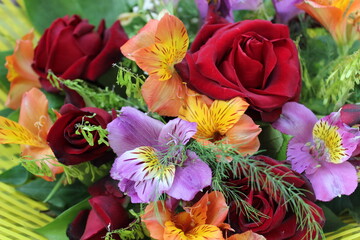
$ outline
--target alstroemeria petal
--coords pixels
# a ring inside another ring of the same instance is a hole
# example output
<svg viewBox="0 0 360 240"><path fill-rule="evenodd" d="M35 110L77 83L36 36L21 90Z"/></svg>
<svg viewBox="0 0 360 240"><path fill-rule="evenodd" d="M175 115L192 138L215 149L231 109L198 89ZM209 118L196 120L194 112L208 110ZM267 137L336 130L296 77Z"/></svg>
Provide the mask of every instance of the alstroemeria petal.
<svg viewBox="0 0 360 240"><path fill-rule="evenodd" d="M166 116L171 116L176 117L182 104L186 94L186 87L177 73L174 73L171 78L165 81L160 81L153 77L154 76L149 76L143 85L141 89L142 95L148 107L151 112L155 112L161 115Z"/></svg>
<svg viewBox="0 0 360 240"><path fill-rule="evenodd" d="M312 174L306 174L306 176L310 181L313 187L315 194L317 200L325 201L329 201L338 196L343 195L349 195L353 193L356 188L358 184L357 177L357 173L355 168L352 164L348 162L344 162L340 164L335 164L331 163L323 162L319 168Z"/></svg>
<svg viewBox="0 0 360 240"><path fill-rule="evenodd" d="M184 162L183 167L178 167L176 170L174 181L170 189L166 191L168 195L177 199L181 199L187 201L192 200L196 194L204 188L211 184L211 170L209 166L198 158L198 156L194 152L188 151L187 152L188 159Z"/></svg>
<svg viewBox="0 0 360 240"><path fill-rule="evenodd" d="M149 231L152 238L160 240L164 239L164 224L171 219L171 214L162 201L156 201L158 202L148 204L145 209L145 213L141 216L142 222L144 222L146 226L146 227Z"/></svg>
<svg viewBox="0 0 360 240"><path fill-rule="evenodd" d="M12 143L29 145L32 146L42 147L46 146L39 138L27 129L21 125L13 121L8 119L1 116L0 117L0 144Z"/></svg>
<svg viewBox="0 0 360 240"><path fill-rule="evenodd" d="M230 144L234 146L238 152L244 155L257 153L256 152L259 150L260 144L258 137L261 131L261 129L258 124L257 126L254 122L248 115L244 114L239 120L232 128L227 131L225 141Z"/></svg>
<svg viewBox="0 0 360 240"><path fill-rule="evenodd" d="M321 151L318 158L321 158L321 160L334 163L340 163L345 161L349 159L359 143L360 143L360 139L350 131L354 129L352 129L342 123L340 119L340 112L335 112L319 120L315 125L313 129L313 137L314 141L317 146L318 151ZM322 154L323 151L326 154Z"/></svg>
<svg viewBox="0 0 360 240"><path fill-rule="evenodd" d="M164 232L163 239L170 240L187 240L190 239L186 236L185 235L184 231L176 226L174 222L170 221L166 221L168 222L165 222L165 227Z"/></svg>
<svg viewBox="0 0 360 240"><path fill-rule="evenodd" d="M193 122L189 122L181 119L179 117L168 122L163 128L160 134L159 139L160 144L165 146L169 146L169 144L177 145L182 144L180 145L185 145L191 138L196 132L196 128L197 124Z"/></svg>
<svg viewBox="0 0 360 240"><path fill-rule="evenodd" d="M291 140L295 143L296 142L304 143L312 141L312 131L313 127L317 121L317 119L314 113L303 105L295 102L289 102L283 105L281 117L271 125L281 132L295 137Z"/></svg>
<svg viewBox="0 0 360 240"><path fill-rule="evenodd" d="M235 125L244 113L249 105L249 104L239 97L237 97L228 101L216 100L213 102L210 108L210 114L215 126L217 132L219 132L223 136L229 129Z"/></svg>
<svg viewBox="0 0 360 240"><path fill-rule="evenodd" d="M215 131L215 126L211 117L209 108L202 97L203 96L196 96L194 92L194 95L187 96L186 100L179 110L179 117L187 121L192 122L197 122L197 132L194 138L203 138L208 139L212 138Z"/></svg>
<svg viewBox="0 0 360 240"><path fill-rule="evenodd" d="M352 125L359 124L360 126L360 104L347 104L343 106L340 111L342 121L349 126L354 126Z"/></svg>
<svg viewBox="0 0 360 240"><path fill-rule="evenodd" d="M179 63L185 56L189 43L189 41L185 26L178 18L172 15L166 14L159 20L155 36L155 44L146 48L142 48L133 53L134 58L140 68L152 75L158 80L162 81L170 79L174 71L174 64Z"/></svg>
<svg viewBox="0 0 360 240"><path fill-rule="evenodd" d="M136 109L131 107L122 107L120 116L107 125L107 129L109 133L108 137L109 141L111 147L118 156L120 156L125 152L141 146L154 146L158 145L157 139L158 139L161 130L164 125L163 123L148 116Z"/></svg>
<svg viewBox="0 0 360 240"><path fill-rule="evenodd" d="M44 93L42 93L38 88L32 88L31 90L23 94L23 98L22 100L19 118L19 124L20 124L32 132L36 136L40 137L40 138L47 146L46 140L48 132L52 125L53 124L48 113L48 101Z"/></svg>
<svg viewBox="0 0 360 240"><path fill-rule="evenodd" d="M125 44L120 47L121 51L124 56L134 61L137 59L134 59L133 53L142 48L145 48L150 46L154 44L155 42L155 35L156 31L159 21L154 19L152 19L148 21L148 22L135 36L128 40Z"/></svg>
<svg viewBox="0 0 360 240"><path fill-rule="evenodd" d="M209 225L205 224L196 227L190 230L186 235L187 239L190 240L205 240L209 239L214 240L221 240L225 239L223 237L222 231L217 227L213 225Z"/></svg>
<svg viewBox="0 0 360 240"><path fill-rule="evenodd" d="M291 163L291 169L299 173L303 173L306 169L311 168L311 169L315 168L317 164L310 152L309 146L307 146L303 143L295 143L291 140L290 140L287 151L287 158Z"/></svg>
<svg viewBox="0 0 360 240"><path fill-rule="evenodd" d="M244 232L244 233L232 235L231 237L227 238L227 240L265 240L267 239L263 236L253 232L251 230Z"/></svg>
<svg viewBox="0 0 360 240"><path fill-rule="evenodd" d="M208 194L208 201L209 201L207 213L206 224L214 225L219 227L223 223L227 216L229 208L226 203L225 197L222 193L217 191L214 191Z"/></svg>
<svg viewBox="0 0 360 240"><path fill-rule="evenodd" d="M31 66L34 56L34 50L33 43L34 35L32 31L31 32L22 37L22 39L17 41L17 44L12 55L6 57L6 62L5 66L8 70L7 78L11 83L9 92L7 100L5 104L8 108L16 109L20 107L21 102L23 94L28 91L33 87L37 88L41 88L39 77L32 68Z"/></svg>

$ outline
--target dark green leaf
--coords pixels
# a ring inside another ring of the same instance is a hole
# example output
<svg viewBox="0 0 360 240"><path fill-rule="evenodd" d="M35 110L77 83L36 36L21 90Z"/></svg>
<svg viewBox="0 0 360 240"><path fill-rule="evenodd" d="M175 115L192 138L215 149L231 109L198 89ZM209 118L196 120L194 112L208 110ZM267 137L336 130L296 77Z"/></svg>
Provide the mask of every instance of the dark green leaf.
<svg viewBox="0 0 360 240"><path fill-rule="evenodd" d="M129 11L128 6L126 0L106 0L102 1L88 0L75 0L69 1L65 0L59 1L37 0L31 0L25 1L25 7L29 17L35 28L35 29L41 33L43 33L45 29L49 27L54 20L63 16L77 14L84 18L88 19L91 24L98 26L101 19L105 19L108 28L116 19L119 15L124 12Z"/></svg>
<svg viewBox="0 0 360 240"><path fill-rule="evenodd" d="M59 187L59 189L48 202L50 205L50 209L58 213L72 206L88 196L87 187L77 181L73 184ZM17 190L39 201L44 201L55 186L57 182L49 182L39 178L37 179L17 188Z"/></svg>
<svg viewBox="0 0 360 240"><path fill-rule="evenodd" d="M0 52L0 90L5 91L3 92L8 92L9 88L10 88L10 84L6 76L8 71L7 70L5 67L5 57L10 55L14 52L12 51L6 51L4 52Z"/></svg>
<svg viewBox="0 0 360 240"><path fill-rule="evenodd" d="M262 130L261 135L260 133L259 138L261 145L260 149L266 151L265 154L266 155L276 159L278 154L281 149L284 142L283 135L281 132L273 128L271 127L273 126L266 124L268 125L261 126Z"/></svg>
<svg viewBox="0 0 360 240"><path fill-rule="evenodd" d="M323 204L319 204L322 209L323 209L325 216L326 221L325 224L324 228L324 232L331 232L336 230L346 225L344 222L342 222L340 218L330 209Z"/></svg>
<svg viewBox="0 0 360 240"><path fill-rule="evenodd" d="M4 172L0 175L0 181L5 183L15 185L19 185L23 184L28 180L29 176L29 172L21 165L18 165Z"/></svg>
<svg viewBox="0 0 360 240"><path fill-rule="evenodd" d="M34 230L38 233L49 239L54 240L68 240L68 237L66 235L66 231L68 226L73 220L76 216L81 210L90 208L90 206L87 199L85 199L77 204L70 208L65 211L60 215L52 222L41 228Z"/></svg>

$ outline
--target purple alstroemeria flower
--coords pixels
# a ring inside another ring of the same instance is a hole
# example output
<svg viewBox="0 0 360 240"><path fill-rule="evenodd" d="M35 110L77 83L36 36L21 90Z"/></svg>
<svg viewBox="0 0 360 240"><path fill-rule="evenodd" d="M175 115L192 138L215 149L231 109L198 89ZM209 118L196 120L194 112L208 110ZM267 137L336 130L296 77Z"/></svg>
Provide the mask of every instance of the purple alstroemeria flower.
<svg viewBox="0 0 360 240"><path fill-rule="evenodd" d="M289 21L293 18L299 14L303 12L303 11L296 7L296 3L297 4L303 1L301 0L272 0L274 7L276 11L276 18L275 20L277 23L288 24Z"/></svg>
<svg viewBox="0 0 360 240"><path fill-rule="evenodd" d="M208 13L208 9L210 3L215 7L215 11L221 13L219 14L230 22L234 22L233 14L232 11L235 10L251 10L255 11L256 10L261 6L262 2L262 0L210 0L209 4L209 0L194 0L197 5L201 19L202 19L203 22Z"/></svg>
<svg viewBox="0 0 360 240"><path fill-rule="evenodd" d="M299 173L303 173L310 181L312 185L317 199L323 201L329 201L338 196L343 195L349 195L357 188L357 173L355 167L348 161L355 152L355 150L360 142L360 133L358 129L352 128L341 121L340 112L334 112L327 116L318 120L314 114L307 108L303 105L294 102L290 102L283 105L281 117L271 126L283 133L293 136L288 145L287 153L287 157L291 164L293 170Z"/></svg>
<svg viewBox="0 0 360 240"><path fill-rule="evenodd" d="M166 124L152 118L136 109L129 107L123 107L121 111L120 116L107 125L107 129L109 133L108 138L111 147L118 156L115 161L110 172L112 178L119 181L119 189L130 196L133 203L145 203L157 200L161 194L165 193L174 198L188 201L192 200L196 193L211 184L211 170L208 165L201 160L195 153L184 148L185 145L196 132L196 123L187 122L178 118L170 121Z"/></svg>

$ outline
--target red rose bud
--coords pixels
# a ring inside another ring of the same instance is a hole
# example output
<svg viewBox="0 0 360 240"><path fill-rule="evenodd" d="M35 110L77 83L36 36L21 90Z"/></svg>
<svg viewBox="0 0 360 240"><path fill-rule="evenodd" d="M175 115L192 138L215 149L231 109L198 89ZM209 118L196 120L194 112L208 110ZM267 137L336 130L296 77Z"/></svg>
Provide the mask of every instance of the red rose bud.
<svg viewBox="0 0 360 240"><path fill-rule="evenodd" d="M231 227L235 229L236 232L245 232L249 230L264 236L268 240L280 240L284 239L291 240L296 240L305 239L306 234L309 229L302 229L298 227L295 214L290 207L286 207L284 203L284 199L280 198L280 193L275 192L264 185L263 189L259 191L252 189L248 177L229 180L229 185L237 187L241 192L241 196L243 199L245 194L247 202L265 216L260 216L259 219L248 219L244 212L238 210L234 202L230 202L229 221ZM275 174L282 177L282 181L285 181L297 188L301 188L309 190L302 198L306 204L311 206L312 211L306 214L312 214L316 222L317 222L322 226L324 223L324 214L321 208L313 202L314 197L311 193L311 188L307 181L299 175L275 160L265 156L256 156L255 159L264 162L269 165L269 169ZM316 233L312 231L312 236L314 237ZM265 175L263 180L265 183Z"/></svg>
<svg viewBox="0 0 360 240"><path fill-rule="evenodd" d="M99 126L104 129L106 129L108 123L112 121L112 117L109 113L102 109L91 107L82 108L80 109L70 104L65 104L60 110L61 117L54 123L48 134L47 140L57 159L62 163L66 165L72 165L79 164L83 162L92 161L92 164L99 165L109 160L113 160L115 155L107 145L103 143L99 144L98 141L100 138L98 131L95 130L91 132L93 136L93 146L91 146L81 133L76 133L80 125L84 125L86 121L90 125Z"/></svg>
<svg viewBox="0 0 360 240"><path fill-rule="evenodd" d="M120 60L121 56L120 47L129 39L118 21L113 24L111 28L105 30L105 23L103 20L96 31L93 31L95 27L76 15L70 17L66 16L55 20L48 29L46 29L35 50L33 68L40 77L40 82L45 90L51 92L58 92L58 90L51 85L47 78L48 71L50 70L57 76L63 79L80 79L94 81L105 72L115 63Z"/></svg>
<svg viewBox="0 0 360 240"><path fill-rule="evenodd" d="M245 98L253 110L260 113L262 120L270 122L275 121L280 115L282 106L288 101L298 101L301 88L301 75L297 49L290 37L288 27L280 24L276 24L263 20L247 20L236 23L224 23L224 19L214 16L210 16L207 23L200 30L191 46L190 50L183 61L175 66L183 81L187 82L190 88L213 99L228 100L238 96Z"/></svg>
<svg viewBox="0 0 360 240"><path fill-rule="evenodd" d="M107 232L115 230L121 228L127 227L130 222L127 212L122 205L122 201L112 196L97 196L88 200L92 208L91 210L85 210L81 211L75 219L69 226L67 230L67 235L70 240L98 240L103 239Z"/></svg>

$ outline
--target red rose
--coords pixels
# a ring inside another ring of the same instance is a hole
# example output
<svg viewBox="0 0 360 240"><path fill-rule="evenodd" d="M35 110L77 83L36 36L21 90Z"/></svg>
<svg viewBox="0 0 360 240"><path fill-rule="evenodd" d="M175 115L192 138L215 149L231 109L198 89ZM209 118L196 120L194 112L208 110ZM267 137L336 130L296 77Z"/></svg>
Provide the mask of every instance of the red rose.
<svg viewBox="0 0 360 240"><path fill-rule="evenodd" d="M127 227L130 222L130 220L127 212L123 205L125 201L124 195L120 192L118 187L116 192L107 192L102 189L108 185L118 184L109 177L101 180L89 188L89 191L92 196L89 200L92 210L82 210L68 227L67 234L70 240L97 240L104 239L104 237L108 231L112 231L117 229Z"/></svg>
<svg viewBox="0 0 360 240"><path fill-rule="evenodd" d="M82 19L76 15L71 17L67 16L56 19L44 33L35 49L34 57L33 68L39 75L42 86L46 91L53 92L58 92L58 89L54 88L47 79L48 70L51 70L55 75L64 79L76 79L78 78L91 81L95 81L98 77L104 73L116 62L120 60L121 56L120 47L129 39L117 20L110 29L105 29L105 22L102 20L96 32L94 26L88 23L88 21Z"/></svg>
<svg viewBox="0 0 360 240"><path fill-rule="evenodd" d="M106 129L108 123L112 121L112 117L109 113L102 109L92 107L78 108L70 104L65 104L60 110L61 117L56 121L48 133L47 140L53 152L58 160L65 165L71 165L78 164L83 162L92 161L96 166L109 160L113 160L114 154L108 146L104 143L98 144L99 136L98 131L92 131L93 139L93 146L91 146L81 133L77 135L78 125L87 122L91 125L99 126L104 129Z"/></svg>
<svg viewBox="0 0 360 240"><path fill-rule="evenodd" d="M242 193L247 197L246 202L268 217L260 217L258 221L250 220L241 212L239 212L234 203L230 203L230 211L229 216L231 227L235 229L238 232L244 232L250 230L262 235L268 240L279 240L283 239L292 240L299 240L306 236L307 229L299 229L296 219L296 215L292 211L290 207L286 209L283 199L278 198L278 194L274 193L271 189L264 188L260 191L256 191L250 188L249 178L244 178L240 179L234 179L229 182L233 186L237 186ZM308 189L307 182L297 174L292 171L275 160L265 156L256 156L254 159L267 163L272 172L280 176L287 176L282 179L298 188ZM322 209L313 202L313 195L303 196L303 200L312 207L313 211L308 213L313 215L317 222L323 225L324 221L324 215Z"/></svg>
<svg viewBox="0 0 360 240"><path fill-rule="evenodd" d="M245 98L252 108L261 114L262 120L271 122L276 120L281 112L281 108L286 102L298 100L301 88L301 76L297 48L290 38L288 27L280 24L276 24L263 20L247 20L236 23L224 23L224 19L217 20L215 16L211 16L209 21L201 28L184 60L175 66L180 75L190 88L207 96L214 99L228 100L238 96Z"/></svg>

